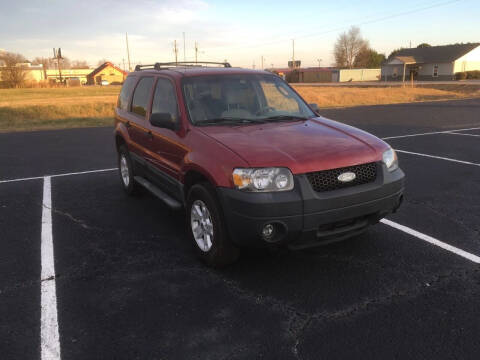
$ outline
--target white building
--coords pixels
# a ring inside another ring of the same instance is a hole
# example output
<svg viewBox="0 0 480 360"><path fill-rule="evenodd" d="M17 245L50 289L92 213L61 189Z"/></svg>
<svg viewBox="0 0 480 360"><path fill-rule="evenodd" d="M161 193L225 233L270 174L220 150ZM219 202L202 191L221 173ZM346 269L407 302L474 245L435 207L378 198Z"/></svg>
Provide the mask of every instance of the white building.
<svg viewBox="0 0 480 360"><path fill-rule="evenodd" d="M389 59L382 67L382 80L409 80L413 77L416 80L455 80L455 73L476 70L480 70L480 43L474 44L463 44L402 49L393 57Z"/></svg>

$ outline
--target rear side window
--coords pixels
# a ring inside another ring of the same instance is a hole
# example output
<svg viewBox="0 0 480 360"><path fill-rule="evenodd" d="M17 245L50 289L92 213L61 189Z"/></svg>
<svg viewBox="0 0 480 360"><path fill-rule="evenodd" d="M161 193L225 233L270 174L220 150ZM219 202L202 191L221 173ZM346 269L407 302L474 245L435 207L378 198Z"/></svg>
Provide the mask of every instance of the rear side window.
<svg viewBox="0 0 480 360"><path fill-rule="evenodd" d="M135 89L132 102L132 106L131 111L134 113L144 117L146 116L148 104L150 97L150 93L153 83L153 77L143 77L139 82Z"/></svg>
<svg viewBox="0 0 480 360"><path fill-rule="evenodd" d="M152 107L152 113L170 113L172 116L172 121L176 123L178 116L178 110L177 103L174 86L172 84L169 80L163 78L159 78L156 85L154 97Z"/></svg>
<svg viewBox="0 0 480 360"><path fill-rule="evenodd" d="M119 108L123 110L128 110L128 102L134 87L136 81L136 77L132 76L126 79L123 85L118 99L117 106Z"/></svg>

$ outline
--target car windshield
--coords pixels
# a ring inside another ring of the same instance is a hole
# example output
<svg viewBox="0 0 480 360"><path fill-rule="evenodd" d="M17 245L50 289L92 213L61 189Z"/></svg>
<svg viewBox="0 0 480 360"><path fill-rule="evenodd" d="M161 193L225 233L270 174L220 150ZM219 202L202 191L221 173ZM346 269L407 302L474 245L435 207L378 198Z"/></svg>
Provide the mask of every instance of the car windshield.
<svg viewBox="0 0 480 360"><path fill-rule="evenodd" d="M190 118L193 124L198 126L258 123L302 120L316 116L299 96L283 81L274 75L252 74L243 74L241 75L224 75L189 77L183 79L183 90Z"/></svg>

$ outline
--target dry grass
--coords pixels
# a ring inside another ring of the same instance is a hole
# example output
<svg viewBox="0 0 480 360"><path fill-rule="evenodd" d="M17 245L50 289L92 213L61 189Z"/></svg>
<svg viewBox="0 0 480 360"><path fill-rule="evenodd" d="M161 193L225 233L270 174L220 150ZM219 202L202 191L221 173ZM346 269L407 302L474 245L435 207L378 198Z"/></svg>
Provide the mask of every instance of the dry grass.
<svg viewBox="0 0 480 360"><path fill-rule="evenodd" d="M478 87L472 87L454 88L446 90L442 89L421 87L409 88L411 87L390 87L386 88L376 87L366 87L362 88L358 87L318 87L294 86L297 92L309 103L316 103L321 107L345 107L367 105L406 103L423 101L442 100L459 99L469 97L476 97L480 96L480 92Z"/></svg>
<svg viewBox="0 0 480 360"><path fill-rule="evenodd" d="M99 126L110 126L113 122L113 108L121 87L115 86L105 87L19 89L0 89L0 132L33 130ZM365 105L387 104L434 100L456 99L480 96L479 88L472 86L467 87L452 85L444 86L408 88L395 87L389 88L331 87L304 87L297 86L296 90L310 103L316 103L321 107L341 107Z"/></svg>
<svg viewBox="0 0 480 360"><path fill-rule="evenodd" d="M51 129L98 126L107 126L113 124L113 115L114 107L120 88L116 86L103 87L61 88L17 89L0 89L0 132Z"/></svg>

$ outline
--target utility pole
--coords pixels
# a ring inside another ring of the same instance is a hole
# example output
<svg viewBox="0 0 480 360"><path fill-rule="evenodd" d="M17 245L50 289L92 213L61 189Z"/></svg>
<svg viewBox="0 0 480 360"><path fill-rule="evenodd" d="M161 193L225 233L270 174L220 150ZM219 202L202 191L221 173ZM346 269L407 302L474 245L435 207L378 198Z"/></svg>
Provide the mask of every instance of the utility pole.
<svg viewBox="0 0 480 360"><path fill-rule="evenodd" d="M185 39L185 32L183 32L183 48L184 62L186 62L186 54Z"/></svg>
<svg viewBox="0 0 480 360"><path fill-rule="evenodd" d="M264 70L264 58L262 54L261 59L261 70Z"/></svg>
<svg viewBox="0 0 480 360"><path fill-rule="evenodd" d="M173 49L175 56L175 62L177 65L178 61L178 51L177 42L178 41L174 40L174 49Z"/></svg>
<svg viewBox="0 0 480 360"><path fill-rule="evenodd" d="M317 59L319 66L320 67L321 67L321 63L322 59Z"/></svg>
<svg viewBox="0 0 480 360"><path fill-rule="evenodd" d="M252 68L255 69L255 60L253 60Z"/></svg>
<svg viewBox="0 0 480 360"><path fill-rule="evenodd" d="M292 68L295 69L295 41L296 40L292 39Z"/></svg>
<svg viewBox="0 0 480 360"><path fill-rule="evenodd" d="M53 51L54 57L57 61L57 66L59 74L59 79L61 84L62 82L61 65L61 64L60 60L62 59L61 48L58 48L58 52L54 47Z"/></svg>
<svg viewBox="0 0 480 360"><path fill-rule="evenodd" d="M198 44L196 40L195 42L195 63L199 62L198 61Z"/></svg>
<svg viewBox="0 0 480 360"><path fill-rule="evenodd" d="M125 58L122 58L123 68L124 72L126 70L125 65Z"/></svg>
<svg viewBox="0 0 480 360"><path fill-rule="evenodd" d="M126 32L126 47L127 51L128 65L128 70L130 73L132 69L131 68L130 54L129 50L128 35Z"/></svg>

